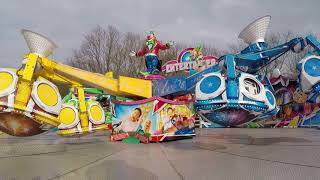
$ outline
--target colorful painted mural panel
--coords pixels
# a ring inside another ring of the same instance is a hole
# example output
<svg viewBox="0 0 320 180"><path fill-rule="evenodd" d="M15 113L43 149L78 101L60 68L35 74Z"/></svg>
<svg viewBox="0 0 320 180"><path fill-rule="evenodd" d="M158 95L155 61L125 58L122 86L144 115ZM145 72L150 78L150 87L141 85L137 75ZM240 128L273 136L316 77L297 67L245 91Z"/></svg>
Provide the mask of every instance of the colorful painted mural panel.
<svg viewBox="0 0 320 180"><path fill-rule="evenodd" d="M187 136L191 136L195 135L194 122L195 122L194 118L195 114L193 107L192 102L180 102L168 100L158 97L148 99L139 101L133 101L129 102L113 100L112 104L113 122L113 134L128 133L133 136L137 134L143 135L147 137L152 141L161 141L171 139L179 138Z"/></svg>

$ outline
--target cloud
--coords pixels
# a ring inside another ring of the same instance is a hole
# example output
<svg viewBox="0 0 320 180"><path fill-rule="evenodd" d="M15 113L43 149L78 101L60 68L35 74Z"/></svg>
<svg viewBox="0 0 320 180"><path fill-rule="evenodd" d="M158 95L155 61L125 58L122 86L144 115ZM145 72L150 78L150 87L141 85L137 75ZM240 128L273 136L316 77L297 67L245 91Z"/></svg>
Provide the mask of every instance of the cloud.
<svg viewBox="0 0 320 180"><path fill-rule="evenodd" d="M217 0L213 1L209 0L198 1L174 0L160 0L156 1L146 0L111 0L107 1L99 0L93 0L89 1L85 0L48 0L44 1L38 0L19 1L3 0L0 9L0 59L1 67L19 67L23 54L28 52L27 47L22 37L19 33L20 29L25 28L38 32L47 36L56 42L59 46L53 57L61 61L72 55L72 49L79 47L84 34L88 32L98 24L104 27L108 25L116 26L120 31L125 32L130 31L140 33L144 33L154 27L160 39L167 40L181 41L193 44L197 44L203 42L209 43L217 47L225 48L228 43L236 42L238 33L248 24L256 18L269 14L272 16L270 30L274 32L283 32L289 30L301 33L309 32L320 33L320 25L318 22L318 8L320 4L318 0L310 0L307 2L299 0L284 0L280 1L276 0L263 1L245 0L240 1L228 0Z"/></svg>

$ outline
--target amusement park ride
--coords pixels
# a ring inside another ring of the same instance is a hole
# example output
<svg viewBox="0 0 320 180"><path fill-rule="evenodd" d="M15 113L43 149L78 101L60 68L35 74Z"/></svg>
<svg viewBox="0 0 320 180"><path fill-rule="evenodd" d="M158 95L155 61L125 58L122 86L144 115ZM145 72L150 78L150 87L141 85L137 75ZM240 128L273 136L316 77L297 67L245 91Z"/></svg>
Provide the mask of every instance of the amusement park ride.
<svg viewBox="0 0 320 180"><path fill-rule="evenodd" d="M298 53L309 45L315 49L318 54L319 50L319 43L316 38L310 35L305 38L298 37L278 46L268 49L268 45L264 40L267 29L271 19L270 15L258 19L249 25L240 33L239 38L249 45L238 54L230 54L220 57L221 70L210 74L206 74L204 78L197 83L196 92L196 105L199 114L203 114L203 117L213 122L227 126L239 125L252 120L260 116L272 116L277 114L278 110L275 99L273 89L267 77L263 77L257 74L259 70L282 55L290 50L296 53ZM303 69L301 75L306 81L302 85L302 91L309 91L314 88L315 82L319 80L319 74L311 76ZM313 59L312 65L319 67L320 63L318 56L311 56L306 59L307 61ZM310 65L305 69L310 69Z"/></svg>
<svg viewBox="0 0 320 180"><path fill-rule="evenodd" d="M120 76L118 80L113 78L111 73L104 75L89 72L62 64L48 58L57 46L51 40L37 33L27 30L21 30L30 51L25 56L20 69L0 68L0 130L14 136L32 136L56 127L59 129L58 134L63 135L83 134L98 130L107 129L105 111L100 103L94 98L85 99L85 87L93 87L102 90L110 96L113 129L113 133L127 137L135 132L141 135L151 137L150 140L160 141L170 137L195 135L194 126L194 118L197 114L202 118L212 122L226 126L237 126L263 116L275 116L278 111L274 91L268 78L258 74L259 70L282 55L290 50L297 53L310 45L315 51L310 53L298 64L300 85L302 91L309 94L308 101L313 102L320 102L320 56L320 44L315 37L310 35L305 38L298 37L276 47L268 48L268 44L264 40L271 18L270 16L264 16L251 23L240 33L239 38L248 44L246 48L237 54L228 54L218 58L211 56L203 56L200 48L187 48L179 54L177 60L168 61L160 70L167 73L175 71L187 71L190 75L154 79L146 78L142 79ZM55 83L73 87L72 96L63 100ZM173 45L173 43L163 45L163 49ZM150 66L148 70L152 73L154 67ZM122 100L116 97L125 97L129 99ZM132 51L132 57L138 54Z"/></svg>
<svg viewBox="0 0 320 180"><path fill-rule="evenodd" d="M151 97L151 82L143 80L137 79L132 83L131 78L123 77L116 79L102 75L78 69L59 63L47 58L57 46L51 41L42 35L26 30L21 30L26 41L30 51L24 58L22 67L18 70L12 69L1 69L1 90L0 94L1 98L0 102L1 106L1 130L6 133L17 136L28 136L37 134L54 127L59 127L59 134L66 135L77 133L83 133L99 129L106 129L104 112L101 106L96 101L84 102L84 86L92 86L103 90L109 94L113 95ZM62 104L61 96L57 87L53 82L60 83L73 87L76 91L79 104L77 109L73 106L69 104Z"/></svg>

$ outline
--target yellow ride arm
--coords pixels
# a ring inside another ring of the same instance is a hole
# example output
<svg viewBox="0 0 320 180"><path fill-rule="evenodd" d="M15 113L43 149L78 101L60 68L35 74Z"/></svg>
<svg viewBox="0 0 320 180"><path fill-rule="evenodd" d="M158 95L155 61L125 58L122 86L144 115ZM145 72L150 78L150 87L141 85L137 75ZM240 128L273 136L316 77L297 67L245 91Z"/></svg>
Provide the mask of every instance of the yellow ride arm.
<svg viewBox="0 0 320 180"><path fill-rule="evenodd" d="M51 77L52 80L56 80L61 82L65 82L72 81L76 83L82 84L84 86L88 86L98 88L103 90L107 93L111 95L132 96L137 96L145 98L149 98L152 97L152 82L148 80L145 80L120 76L120 80L115 79L110 76L106 76L101 74L93 73L56 62L47 58L41 58L40 62L44 69L43 73L48 75L45 77ZM47 73L44 71L49 71ZM72 82L69 83L73 84Z"/></svg>

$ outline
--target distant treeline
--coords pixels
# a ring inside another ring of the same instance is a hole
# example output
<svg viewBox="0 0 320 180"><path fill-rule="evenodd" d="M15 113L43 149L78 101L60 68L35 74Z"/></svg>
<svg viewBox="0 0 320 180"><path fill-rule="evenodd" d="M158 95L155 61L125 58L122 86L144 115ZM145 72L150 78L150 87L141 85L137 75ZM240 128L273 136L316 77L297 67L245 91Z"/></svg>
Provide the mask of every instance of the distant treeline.
<svg viewBox="0 0 320 180"><path fill-rule="evenodd" d="M140 70L145 70L145 63L143 58L130 57L128 54L131 50L137 51L144 45L145 37L137 33L129 32L124 33L112 26L105 27L97 26L85 35L81 45L73 51L73 56L67 59L67 64L72 66L93 72L104 74L109 71L113 71L116 76L121 75L132 76L136 76ZM284 55L261 70L260 74L269 75L273 69L278 68L282 71L283 74L292 74L296 75L296 65L302 58L305 55L306 51L301 52L303 53L297 54L290 52ZM203 55L213 55L218 57L224 54L231 53L237 53L247 46L240 40L232 44L229 44L227 49L220 49L218 44L200 44L203 48ZM168 50L162 51L160 53L160 58L164 63L169 60L176 59L178 53L185 48L189 47L193 47L199 43L195 41L193 45L176 42L174 46ZM290 31L289 31L284 33L269 33L266 38L267 43L272 47L288 41L293 38L299 36Z"/></svg>

